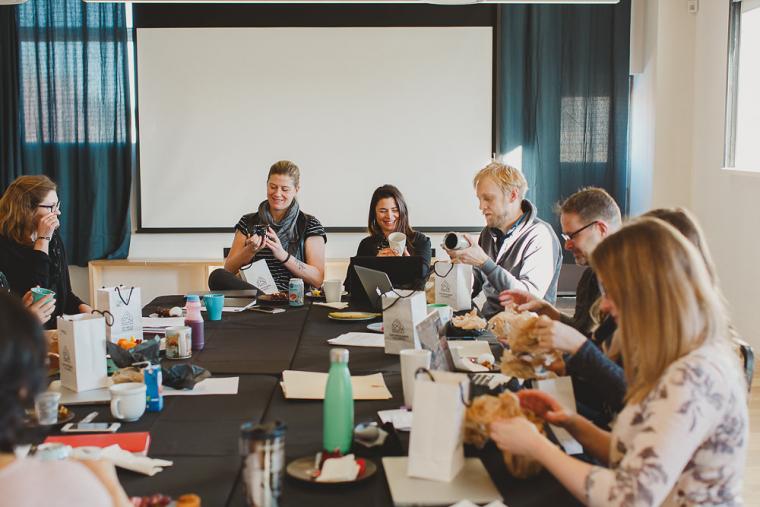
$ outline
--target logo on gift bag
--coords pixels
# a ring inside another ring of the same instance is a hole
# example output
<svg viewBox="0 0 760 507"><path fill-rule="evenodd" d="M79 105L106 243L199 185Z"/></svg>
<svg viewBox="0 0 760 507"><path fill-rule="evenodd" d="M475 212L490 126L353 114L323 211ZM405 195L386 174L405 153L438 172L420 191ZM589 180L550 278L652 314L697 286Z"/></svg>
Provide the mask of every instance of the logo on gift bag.
<svg viewBox="0 0 760 507"><path fill-rule="evenodd" d="M72 370L71 354L68 347L64 347L60 357L61 358L60 365L63 368L68 371Z"/></svg>
<svg viewBox="0 0 760 507"><path fill-rule="evenodd" d="M440 294L444 297L452 297L453 295L450 285L447 280L443 280L440 285Z"/></svg>
<svg viewBox="0 0 760 507"><path fill-rule="evenodd" d="M407 340L407 333L406 328L400 319L393 319L390 329L390 337L394 339L401 340Z"/></svg>
<svg viewBox="0 0 760 507"><path fill-rule="evenodd" d="M266 279L262 276L261 276L256 279L256 284L254 284L258 287L265 287L267 284L268 283Z"/></svg>

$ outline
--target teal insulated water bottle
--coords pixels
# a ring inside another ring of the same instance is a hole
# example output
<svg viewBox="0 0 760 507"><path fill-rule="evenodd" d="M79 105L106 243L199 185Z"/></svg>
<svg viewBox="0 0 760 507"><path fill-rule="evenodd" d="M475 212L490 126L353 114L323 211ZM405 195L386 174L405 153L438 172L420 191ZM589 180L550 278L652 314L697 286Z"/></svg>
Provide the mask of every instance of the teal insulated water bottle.
<svg viewBox="0 0 760 507"><path fill-rule="evenodd" d="M327 380L323 411L323 448L331 452L337 449L344 454L350 450L353 436L354 418L354 406L351 379L348 364L349 353L347 349L333 348L330 352L330 358L331 364Z"/></svg>

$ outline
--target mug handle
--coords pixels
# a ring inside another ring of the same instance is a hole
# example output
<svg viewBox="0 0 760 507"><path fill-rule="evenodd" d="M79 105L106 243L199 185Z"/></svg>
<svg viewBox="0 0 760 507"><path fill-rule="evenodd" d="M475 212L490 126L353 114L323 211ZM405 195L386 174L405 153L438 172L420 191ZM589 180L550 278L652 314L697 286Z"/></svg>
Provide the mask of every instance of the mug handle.
<svg viewBox="0 0 760 507"><path fill-rule="evenodd" d="M120 398L113 398L111 401L110 408L111 406L111 411L116 418L119 419L124 419L124 417L122 413L120 413L119 408L120 402Z"/></svg>

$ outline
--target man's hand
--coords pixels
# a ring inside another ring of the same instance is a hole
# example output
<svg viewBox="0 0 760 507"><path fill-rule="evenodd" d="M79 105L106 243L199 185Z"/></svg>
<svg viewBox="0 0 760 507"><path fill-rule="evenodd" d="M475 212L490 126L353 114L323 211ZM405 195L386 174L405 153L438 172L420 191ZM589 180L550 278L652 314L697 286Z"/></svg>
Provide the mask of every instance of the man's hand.
<svg viewBox="0 0 760 507"><path fill-rule="evenodd" d="M472 265L476 267L482 267L485 262L489 260L489 256L485 252L470 235L464 234L464 237L469 245L467 248L456 250L451 250L444 247L444 249L451 259L451 263L459 263Z"/></svg>
<svg viewBox="0 0 760 507"><path fill-rule="evenodd" d="M525 290L513 289L502 291L499 296L500 304L506 308L511 304L517 304L517 311L531 311L541 315L545 315L554 320L560 320L560 312L548 302L539 298Z"/></svg>

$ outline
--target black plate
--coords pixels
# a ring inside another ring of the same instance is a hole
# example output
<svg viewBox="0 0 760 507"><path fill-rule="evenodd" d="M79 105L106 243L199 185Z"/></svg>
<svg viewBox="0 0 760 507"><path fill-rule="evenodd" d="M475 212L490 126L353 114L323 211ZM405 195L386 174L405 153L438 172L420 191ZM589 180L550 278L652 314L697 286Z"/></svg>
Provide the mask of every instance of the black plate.
<svg viewBox="0 0 760 507"><path fill-rule="evenodd" d="M365 458L365 462L366 466L364 472L359 475L355 480L351 481L327 482L319 482L311 477L311 473L314 468L314 456L307 456L294 460L287 465L286 471L289 476L297 480L320 486L330 486L354 484L362 482L374 475L377 470L376 464L372 461Z"/></svg>

